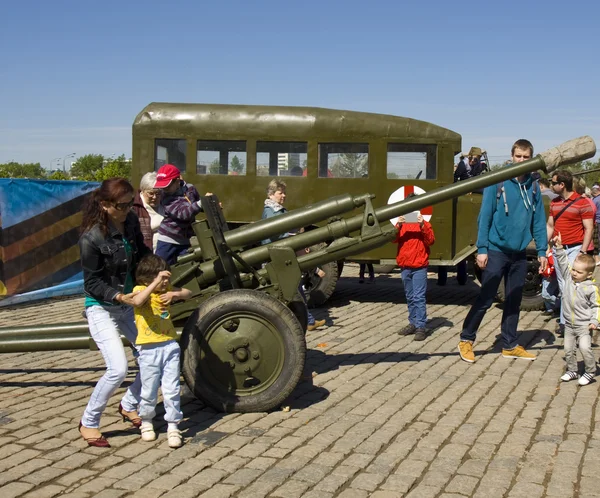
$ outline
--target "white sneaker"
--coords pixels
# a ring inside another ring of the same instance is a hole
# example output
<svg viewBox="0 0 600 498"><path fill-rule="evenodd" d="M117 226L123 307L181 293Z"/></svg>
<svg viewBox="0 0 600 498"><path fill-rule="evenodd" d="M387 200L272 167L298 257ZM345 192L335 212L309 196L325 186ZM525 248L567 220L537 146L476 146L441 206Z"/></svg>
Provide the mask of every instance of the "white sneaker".
<svg viewBox="0 0 600 498"><path fill-rule="evenodd" d="M585 373L579 378L578 384L579 382L579 385L583 386L587 385L592 382L593 378L593 377L591 374Z"/></svg>
<svg viewBox="0 0 600 498"><path fill-rule="evenodd" d="M151 422L142 422L142 424L140 428L141 433L141 437L143 441L152 441L156 440L156 434L154 430L153 425Z"/></svg>
<svg viewBox="0 0 600 498"><path fill-rule="evenodd" d="M560 377L560 378L563 382L567 382L573 380L575 380L579 378L578 372L568 371L567 372Z"/></svg>
<svg viewBox="0 0 600 498"><path fill-rule="evenodd" d="M171 448L177 448L181 447L183 443L181 431L178 429L171 429L173 430L168 430L167 437L168 435L168 446Z"/></svg>

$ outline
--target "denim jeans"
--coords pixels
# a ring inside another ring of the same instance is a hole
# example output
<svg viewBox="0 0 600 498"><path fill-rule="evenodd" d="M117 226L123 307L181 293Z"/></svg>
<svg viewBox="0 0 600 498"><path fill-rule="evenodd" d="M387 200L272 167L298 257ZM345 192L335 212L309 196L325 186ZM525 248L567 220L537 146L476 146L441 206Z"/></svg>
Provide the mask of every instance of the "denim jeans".
<svg viewBox="0 0 600 498"><path fill-rule="evenodd" d="M492 304L497 293L502 278L504 278L505 292L505 298L501 324L501 336L504 349L512 349L517 346L517 329L523 288L525 281L527 270L526 252L510 253L505 253L497 251L489 251L487 267L483 270L481 290L466 318L459 338L464 341L475 341L477 331L487 311Z"/></svg>
<svg viewBox="0 0 600 498"><path fill-rule="evenodd" d="M314 325L315 323L315 319L313 315L311 313L308 307L305 292L302 283L302 281L299 285L298 290L306 306L308 320L307 325Z"/></svg>
<svg viewBox="0 0 600 498"><path fill-rule="evenodd" d="M141 398L138 413L143 422L151 422L155 415L158 396L158 389L160 384L163 397L165 410L165 420L169 423L179 423L183 417L180 407L180 348L178 343L173 340L155 344L145 344L140 346L139 365L142 385L141 390Z"/></svg>
<svg viewBox="0 0 600 498"><path fill-rule="evenodd" d="M575 259L581 250L582 245L577 245L565 249L566 254L570 265L572 265ZM561 295L562 297L563 293L564 279L559 267L558 264L555 264L555 271ZM562 306L561 305L560 318L560 323L563 327L565 323ZM554 261L557 261L556 255L554 252ZM568 275L565 277L570 278L570 276Z"/></svg>
<svg viewBox="0 0 600 498"><path fill-rule="evenodd" d="M102 354L107 368L106 372L96 385L84 412L81 423L87 428L99 428L101 415L105 409L110 398L123 382L127 376L128 366L125 350L121 340L120 333L124 335L131 344L135 344L137 333L134 320L133 308L128 306L95 306L87 307L86 312L91 336ZM139 372L120 403L125 411L135 411L139 405L141 388Z"/></svg>
<svg viewBox="0 0 600 498"><path fill-rule="evenodd" d="M421 268L402 268L401 272L401 276L406 296L409 314L409 323L418 328L425 328L427 319L426 306L427 276L427 267Z"/></svg>
<svg viewBox="0 0 600 498"><path fill-rule="evenodd" d="M558 295L558 281L555 275L548 277L542 277L542 297L544 301L546 311L551 311L558 310L560 306L560 299Z"/></svg>

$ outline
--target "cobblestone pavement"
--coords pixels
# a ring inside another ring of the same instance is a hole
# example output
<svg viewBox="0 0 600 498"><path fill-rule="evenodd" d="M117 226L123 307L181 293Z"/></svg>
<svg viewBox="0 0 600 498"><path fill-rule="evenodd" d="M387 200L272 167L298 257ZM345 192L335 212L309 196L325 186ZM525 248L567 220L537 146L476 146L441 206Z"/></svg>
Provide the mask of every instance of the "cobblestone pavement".
<svg viewBox="0 0 600 498"><path fill-rule="evenodd" d="M291 410L251 414L220 414L206 407L184 390L183 401L185 446L174 451L167 447L164 423L156 442L146 443L116 415L123 387L113 396L101 422L113 448L87 448L76 428L93 386L104 370L98 351L69 351L0 355L0 496L141 497L333 497L562 497L600 496L600 412L597 408L600 381L585 387L558 381L564 369L562 342L550 332L554 325L537 312L521 313L519 342L538 355L536 362L502 359L497 339L502 309L494 306L486 316L475 348L478 361L471 365L461 361L456 350L460 326L479 288L472 282L460 287L452 277L445 287L436 287L433 274L429 280L428 311L435 329L423 343L395 333L406 323L407 311L398 274L379 275L375 285L357 284L355 265L346 269L329 307L316 310L317 318L326 318L331 326L308 334L308 369L313 372L312 381L301 382L287 403ZM81 320L82 298L0 310L1 326ZM131 361L128 381L132 381L136 366Z"/></svg>

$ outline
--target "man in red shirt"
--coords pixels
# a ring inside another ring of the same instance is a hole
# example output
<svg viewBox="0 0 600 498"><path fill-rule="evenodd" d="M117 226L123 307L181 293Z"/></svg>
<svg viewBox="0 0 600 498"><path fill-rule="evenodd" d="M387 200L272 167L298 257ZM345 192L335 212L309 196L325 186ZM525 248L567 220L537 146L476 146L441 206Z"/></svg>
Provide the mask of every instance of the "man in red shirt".
<svg viewBox="0 0 600 498"><path fill-rule="evenodd" d="M585 253L593 238L594 212L587 199L576 193L573 189L573 176L569 171L563 170L554 171L551 181L551 188L558 196L551 201L547 227L548 240L560 233L562 240L562 244L566 252L571 265L579 253ZM560 292L563 293L564 279L569 277L562 275L559 268L555 267ZM559 332L564 332L564 317L561 305Z"/></svg>

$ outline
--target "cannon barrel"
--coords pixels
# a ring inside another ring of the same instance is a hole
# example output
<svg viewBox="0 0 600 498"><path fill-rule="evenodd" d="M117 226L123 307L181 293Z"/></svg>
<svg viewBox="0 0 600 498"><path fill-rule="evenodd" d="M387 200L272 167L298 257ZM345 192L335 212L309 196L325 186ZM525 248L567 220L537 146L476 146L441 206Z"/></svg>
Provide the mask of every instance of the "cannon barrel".
<svg viewBox="0 0 600 498"><path fill-rule="evenodd" d="M572 176L580 176L585 175L591 173L599 172L600 170L600 168L592 168L594 169L583 170L575 172L572 172Z"/></svg>
<svg viewBox="0 0 600 498"><path fill-rule="evenodd" d="M258 221L225 233L225 241L229 247L239 247L264 240L302 227L308 226L352 210L365 204L367 200L373 197L368 194L356 196L346 194L327 199L275 217Z"/></svg>
<svg viewBox="0 0 600 498"><path fill-rule="evenodd" d="M353 210L358 207L363 206L372 196L366 194L355 196L344 194L327 199L275 217L258 221L224 233L225 243L232 248L236 248L257 243L263 240L288 232L323 221L327 219ZM180 257L177 263L184 263L201 259L201 252L198 248L193 253Z"/></svg>
<svg viewBox="0 0 600 498"><path fill-rule="evenodd" d="M541 169L550 173L562 165L569 164L593 157L597 151L592 137L584 136L564 143L540 154L529 160L507 166L492 172L436 189L428 192L375 210L375 218L381 222L442 202L461 196L482 188ZM337 221L313 230L241 252L238 256L248 265L256 265L270 261L269 248L274 244L296 250L345 237L361 228L363 221L363 213L350 218ZM212 260L200 264L199 269L202 274L199 279L203 285L211 285L225 276L223 268ZM299 261L302 270L311 258L301 257ZM388 237L382 237L379 244L372 244L371 249L387 243ZM244 270L243 264L235 262L239 269ZM329 251L332 260L336 259L333 251ZM375 220L370 220L371 226L375 224ZM363 250L347 253L351 255ZM302 212L306 207L292 212L298 211ZM328 261L321 260L320 265ZM264 221L272 222L272 218Z"/></svg>
<svg viewBox="0 0 600 498"><path fill-rule="evenodd" d="M87 321L78 323L58 324L35 326L25 326L0 328L0 353L32 352L83 349L91 349L96 347L90 336ZM122 334L121 339L124 345L130 344ZM177 333L181 336L181 328L176 328Z"/></svg>
<svg viewBox="0 0 600 498"><path fill-rule="evenodd" d="M46 351L78 349L89 349L91 340L89 334L88 323L79 323L61 324L38 326L10 327L0 329L0 353Z"/></svg>

